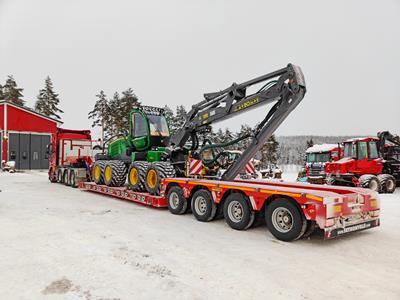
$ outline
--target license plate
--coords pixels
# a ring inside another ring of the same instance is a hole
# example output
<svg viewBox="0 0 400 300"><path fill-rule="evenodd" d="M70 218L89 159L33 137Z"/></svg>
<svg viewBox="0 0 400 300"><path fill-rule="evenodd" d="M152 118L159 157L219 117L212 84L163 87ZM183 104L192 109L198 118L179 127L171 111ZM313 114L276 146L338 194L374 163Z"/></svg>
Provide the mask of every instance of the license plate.
<svg viewBox="0 0 400 300"><path fill-rule="evenodd" d="M325 232L325 237L326 239L330 239L336 237L349 233L368 229L379 226L379 219L359 224L348 226L344 228L338 228L331 231Z"/></svg>

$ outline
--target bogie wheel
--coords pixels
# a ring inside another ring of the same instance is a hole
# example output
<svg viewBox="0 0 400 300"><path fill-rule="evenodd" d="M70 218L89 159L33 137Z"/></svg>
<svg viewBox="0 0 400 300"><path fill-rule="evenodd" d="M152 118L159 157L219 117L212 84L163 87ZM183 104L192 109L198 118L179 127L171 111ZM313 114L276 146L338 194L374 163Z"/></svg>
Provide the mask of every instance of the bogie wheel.
<svg viewBox="0 0 400 300"><path fill-rule="evenodd" d="M202 189L195 192L192 197L191 204L192 213L198 221L205 222L211 221L215 218L217 210L217 207L213 200L213 199L209 191L204 189Z"/></svg>
<svg viewBox="0 0 400 300"><path fill-rule="evenodd" d="M76 179L76 175L74 170L71 170L69 176L69 182L71 187L76 188L77 186Z"/></svg>
<svg viewBox="0 0 400 300"><path fill-rule="evenodd" d="M125 163L122 161L116 160L112 160L114 161L109 161L105 164L103 173L104 183L108 186L119 187L124 185L126 181L127 169Z"/></svg>
<svg viewBox="0 0 400 300"><path fill-rule="evenodd" d="M58 169L57 172L57 182L59 183L63 183L63 176L62 169Z"/></svg>
<svg viewBox="0 0 400 300"><path fill-rule="evenodd" d="M130 167L128 171L128 183L130 188L135 191L144 191L145 189L145 180L147 169L150 164L151 163L145 162L133 162Z"/></svg>
<svg viewBox="0 0 400 300"><path fill-rule="evenodd" d="M68 172L67 168L65 171L64 169L63 178L63 183L67 186L69 186L70 185L68 173Z"/></svg>
<svg viewBox="0 0 400 300"><path fill-rule="evenodd" d="M307 222L306 220L296 205L288 199L284 198L280 198L272 201L266 208L266 215L265 213L267 227L274 236L278 239L284 241L291 241L295 240L299 238L305 233L307 226Z"/></svg>
<svg viewBox="0 0 400 300"><path fill-rule="evenodd" d="M99 185L105 184L104 183L104 173L103 175L105 165L107 161L105 161L99 160L101 161L96 161L93 166L92 173L92 178L95 183Z"/></svg>
<svg viewBox="0 0 400 300"><path fill-rule="evenodd" d="M185 214L188 210L188 203L185 197L184 197L182 189L178 186L172 186L168 191L167 196L168 206L168 210L173 214L182 215L180 214Z"/></svg>
<svg viewBox="0 0 400 300"><path fill-rule="evenodd" d="M250 206L246 196L239 193L233 193L227 197L224 203L223 210L225 220L230 227L236 230L245 230L251 227L254 222L255 218L255 212Z"/></svg>
<svg viewBox="0 0 400 300"><path fill-rule="evenodd" d="M367 174L369 175L364 175L360 176L359 180L361 187L366 188L368 188L376 192L381 192L381 185L379 180L377 176Z"/></svg>
<svg viewBox="0 0 400 300"><path fill-rule="evenodd" d="M382 192L385 193L392 193L395 191L396 187L396 181L395 177L389 174L381 174L377 176L377 177L380 183Z"/></svg>
<svg viewBox="0 0 400 300"><path fill-rule="evenodd" d="M145 187L147 191L151 194L155 195L159 195L160 189L160 184L162 179L174 177L176 173L174 168L173 165L168 162L157 162L150 164L150 165L147 170L146 174Z"/></svg>

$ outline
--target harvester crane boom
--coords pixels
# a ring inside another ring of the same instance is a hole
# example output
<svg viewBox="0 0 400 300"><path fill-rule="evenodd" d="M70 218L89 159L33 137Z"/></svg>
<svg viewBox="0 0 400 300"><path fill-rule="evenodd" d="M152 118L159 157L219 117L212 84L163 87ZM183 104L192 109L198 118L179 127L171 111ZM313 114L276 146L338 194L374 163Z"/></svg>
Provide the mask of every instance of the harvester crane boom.
<svg viewBox="0 0 400 300"><path fill-rule="evenodd" d="M275 103L266 116L256 128L251 136L252 139L249 146L242 154L227 170L222 177L223 180L233 180L243 169L247 163L261 148L265 142L275 131L291 112L302 100L306 91L306 87L303 74L300 67L290 64L286 67L270 73L239 84L234 83L226 89L219 92L204 94L204 100L192 106L192 109L188 112L184 126L171 138L171 146L179 148L183 148L191 137L193 145L197 138L197 133L204 131L212 124L228 119L265 104ZM260 83L270 80L260 90L253 94L246 95L246 88ZM194 144L191 150L194 150L199 146Z"/></svg>

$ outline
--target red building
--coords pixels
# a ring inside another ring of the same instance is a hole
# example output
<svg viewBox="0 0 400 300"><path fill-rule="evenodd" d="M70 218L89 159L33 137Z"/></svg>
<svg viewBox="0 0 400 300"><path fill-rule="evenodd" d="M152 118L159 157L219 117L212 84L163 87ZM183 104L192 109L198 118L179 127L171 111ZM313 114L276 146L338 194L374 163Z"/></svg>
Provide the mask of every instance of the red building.
<svg viewBox="0 0 400 300"><path fill-rule="evenodd" d="M46 147L51 141L51 137L56 133L57 125L62 123L57 120L47 117L28 108L24 107L5 101L0 101L0 139L2 142L0 148L0 159L6 161L15 161L17 169L48 169L48 158L46 154Z"/></svg>

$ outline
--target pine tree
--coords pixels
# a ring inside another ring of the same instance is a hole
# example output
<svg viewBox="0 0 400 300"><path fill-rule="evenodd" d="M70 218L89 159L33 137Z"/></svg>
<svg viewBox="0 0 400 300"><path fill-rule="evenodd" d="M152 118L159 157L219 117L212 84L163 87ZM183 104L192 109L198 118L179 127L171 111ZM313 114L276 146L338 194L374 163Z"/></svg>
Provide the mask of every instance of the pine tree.
<svg viewBox="0 0 400 300"><path fill-rule="evenodd" d="M234 138L234 134L227 128L226 127L224 134L223 132L223 137L224 143L226 143L232 141ZM232 150L234 149L235 145L233 145L225 147L225 149Z"/></svg>
<svg viewBox="0 0 400 300"><path fill-rule="evenodd" d="M23 89L18 87L17 84L12 75L9 75L4 86L3 87L3 96L5 100L16 104L22 106L26 103L25 102L22 98L23 98Z"/></svg>
<svg viewBox="0 0 400 300"><path fill-rule="evenodd" d="M279 156L278 150L279 148L279 144L276 140L275 136L273 135L272 135L263 146L260 151L261 151L262 158L262 162L267 163L276 164L278 160Z"/></svg>
<svg viewBox="0 0 400 300"><path fill-rule="evenodd" d="M58 106L60 102L58 94L54 92L53 84L49 76L45 79L45 87L39 91L39 95L37 96L37 100L35 104L35 110L49 117L52 117L60 120L61 118L58 114L63 112Z"/></svg>
<svg viewBox="0 0 400 300"><path fill-rule="evenodd" d="M0 101L3 100L4 100L3 86L0 84Z"/></svg>
<svg viewBox="0 0 400 300"><path fill-rule="evenodd" d="M100 126L101 128L101 139L102 145L103 147L105 137L106 135L106 127L107 129L110 122L110 108L107 97L103 90L101 90L99 94L95 95L98 99L95 104L93 109L90 113L89 111L88 117L93 120L92 127Z"/></svg>
<svg viewBox="0 0 400 300"><path fill-rule="evenodd" d="M314 143L312 138L309 138L311 139L306 141L307 147L308 148L312 147L314 144Z"/></svg>
<svg viewBox="0 0 400 300"><path fill-rule="evenodd" d="M173 136L175 133L175 131L173 131L171 126L173 121L174 115L172 109L165 105L163 109L164 109L164 115L166 119L167 123L169 127L170 132L170 136Z"/></svg>
<svg viewBox="0 0 400 300"><path fill-rule="evenodd" d="M237 135L237 138L242 137L246 135L251 134L253 130L249 125L245 124L240 126L242 127ZM243 151L248 148L249 144L250 146L251 138L246 138L248 139L244 139L239 142L238 143L236 147L237 147L237 150Z"/></svg>
<svg viewBox="0 0 400 300"><path fill-rule="evenodd" d="M182 105L178 106L177 106L175 115L173 118L172 123L170 127L173 132L175 132L179 129L182 128L185 123L186 119L187 112L184 106Z"/></svg>
<svg viewBox="0 0 400 300"><path fill-rule="evenodd" d="M121 106L121 100L118 92L115 92L112 99L109 102L110 113L109 118L109 123L107 127L106 134L107 138L118 134L123 134L126 129L124 125L123 114L123 110Z"/></svg>

